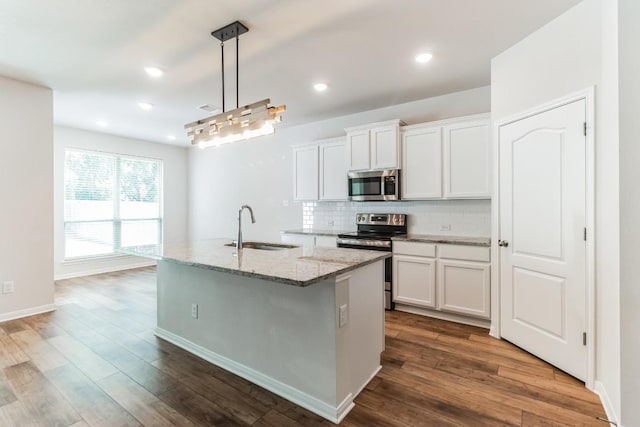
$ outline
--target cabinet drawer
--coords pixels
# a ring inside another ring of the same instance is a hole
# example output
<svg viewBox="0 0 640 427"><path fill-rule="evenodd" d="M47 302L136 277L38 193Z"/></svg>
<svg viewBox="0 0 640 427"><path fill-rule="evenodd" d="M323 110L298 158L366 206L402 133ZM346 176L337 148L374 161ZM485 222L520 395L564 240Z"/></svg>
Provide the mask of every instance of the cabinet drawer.
<svg viewBox="0 0 640 427"><path fill-rule="evenodd" d="M490 248L488 247L461 245L449 245L443 244L439 246L439 258L445 258L463 260L486 262L490 262Z"/></svg>
<svg viewBox="0 0 640 427"><path fill-rule="evenodd" d="M427 243L408 242L402 241L393 241L393 253L396 254L412 255L417 256L432 257L436 257L436 245Z"/></svg>

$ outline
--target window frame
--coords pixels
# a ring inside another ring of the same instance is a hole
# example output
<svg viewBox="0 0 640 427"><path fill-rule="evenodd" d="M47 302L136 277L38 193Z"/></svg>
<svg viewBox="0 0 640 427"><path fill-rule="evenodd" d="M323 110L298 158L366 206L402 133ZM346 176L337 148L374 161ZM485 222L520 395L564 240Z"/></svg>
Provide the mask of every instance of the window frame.
<svg viewBox="0 0 640 427"><path fill-rule="evenodd" d="M67 198L66 197L65 179L62 180L63 189L62 193L63 199L63 207L62 250L64 263L71 263L113 258L126 257L130 255L117 252L121 249L122 231L122 222L132 222L157 221L157 230L158 242L162 243L164 236L164 163L162 159L125 154L80 148L64 147L63 177L67 169L66 164L67 152L72 152L111 157L115 159L115 173L112 191L113 197L113 219L85 220L65 220ZM120 159L127 159L156 162L158 166L158 178L159 187L158 202L159 206L158 217L123 219L120 216L121 191L120 187L121 169ZM84 223L113 223L113 251L109 253L69 257L66 254L67 241L66 228L67 224L81 224Z"/></svg>

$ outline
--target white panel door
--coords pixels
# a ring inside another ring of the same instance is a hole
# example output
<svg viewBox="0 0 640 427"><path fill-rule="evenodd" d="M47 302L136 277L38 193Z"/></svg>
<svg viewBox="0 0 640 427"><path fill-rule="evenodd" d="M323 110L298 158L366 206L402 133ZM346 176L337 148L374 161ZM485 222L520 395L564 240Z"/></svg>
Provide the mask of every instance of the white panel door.
<svg viewBox="0 0 640 427"><path fill-rule="evenodd" d="M369 129L353 131L347 133L347 141L349 165L349 171L366 170L370 170L370 146Z"/></svg>
<svg viewBox="0 0 640 427"><path fill-rule="evenodd" d="M431 258L402 255L393 255L393 302L404 303L423 307L436 308L436 303L435 279L436 277L436 262L435 258Z"/></svg>
<svg viewBox="0 0 640 427"><path fill-rule="evenodd" d="M318 145L304 147L294 147L294 200L302 201L309 200L318 200Z"/></svg>
<svg viewBox="0 0 640 427"><path fill-rule="evenodd" d="M370 130L371 152L371 169L394 169L399 168L398 144L399 144L399 125L388 125L384 126L375 127Z"/></svg>
<svg viewBox="0 0 640 427"><path fill-rule="evenodd" d="M445 193L445 198L490 198L489 160L490 156L489 122L481 121L462 123L445 126L443 131L444 135Z"/></svg>
<svg viewBox="0 0 640 427"><path fill-rule="evenodd" d="M347 159L347 150L345 138L340 138L339 140L329 143L324 143L319 146L320 154L320 189L319 200L348 200L347 177L348 170Z"/></svg>
<svg viewBox="0 0 640 427"><path fill-rule="evenodd" d="M586 139L584 132L586 101L581 100L499 127L500 166L500 238L501 336L583 381L586 377L587 352L583 342L583 333L586 329L586 245L583 237L585 224L586 182L585 171Z"/></svg>
<svg viewBox="0 0 640 427"><path fill-rule="evenodd" d="M414 128L402 131L402 178L401 182L402 188L402 199L433 199L442 197L442 153L441 126L432 127L424 127Z"/></svg>

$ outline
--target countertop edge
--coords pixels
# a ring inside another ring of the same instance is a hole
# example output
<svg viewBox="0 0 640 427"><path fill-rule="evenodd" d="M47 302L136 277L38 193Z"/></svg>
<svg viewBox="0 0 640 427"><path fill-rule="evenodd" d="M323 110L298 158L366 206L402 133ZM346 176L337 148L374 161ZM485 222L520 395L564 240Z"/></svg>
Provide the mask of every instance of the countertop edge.
<svg viewBox="0 0 640 427"><path fill-rule="evenodd" d="M221 272L234 275L259 279L282 284L300 287L306 287L343 274L376 262L383 260L392 256L391 252L386 253L381 253L380 257L361 262L355 265L347 265L342 269L316 277L306 281L293 280L265 274L244 271L194 262L187 261L169 257L159 256L154 257L148 256L150 258L203 269Z"/></svg>
<svg viewBox="0 0 640 427"><path fill-rule="evenodd" d="M393 241L421 242L428 243L447 244L471 246L487 247L491 246L490 238L486 237L451 236L420 235L415 235L409 234L404 236L391 237Z"/></svg>
<svg viewBox="0 0 640 427"><path fill-rule="evenodd" d="M279 233L282 234L294 234L299 235L320 236L325 236L336 237L340 234L350 232L345 230L310 230L296 229L294 230L284 230Z"/></svg>

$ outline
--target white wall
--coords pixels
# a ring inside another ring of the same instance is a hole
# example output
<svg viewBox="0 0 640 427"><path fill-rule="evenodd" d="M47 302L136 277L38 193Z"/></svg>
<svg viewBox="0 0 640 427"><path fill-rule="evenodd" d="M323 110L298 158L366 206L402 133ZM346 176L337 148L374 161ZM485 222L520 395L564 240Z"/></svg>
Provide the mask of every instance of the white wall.
<svg viewBox="0 0 640 427"><path fill-rule="evenodd" d="M640 426L640 337L640 264L637 259L640 252L640 190L638 186L640 179L639 164L640 166L640 128L638 124L638 115L640 111L640 55L638 55L638 40L640 40L640 3L636 0L620 0L619 5L620 127L620 221L621 282L620 286L621 332L621 421L623 426Z"/></svg>
<svg viewBox="0 0 640 427"><path fill-rule="evenodd" d="M15 292L11 294L0 294L0 321L53 309L53 242L52 225L53 188L51 180L53 164L53 105L52 90L0 77L0 198L2 202L0 210L0 284L5 281L15 281Z"/></svg>
<svg viewBox="0 0 640 427"><path fill-rule="evenodd" d="M188 192L187 175L187 149L180 147L137 140L100 133L59 126L54 128L54 239L55 243L54 258L54 275L58 279L118 270L151 264L149 260L130 256L120 256L87 261L64 262L64 148L76 148L159 159L163 161L163 233L165 242L182 241L187 240L187 196Z"/></svg>
<svg viewBox="0 0 640 427"><path fill-rule="evenodd" d="M302 228L302 203L292 201L293 186L292 157L291 146L320 139L343 135L346 127L398 118L410 124L489 112L490 105L490 90L488 86L470 90L389 107L278 130L274 135L205 150L194 148L189 150L189 235L191 239L218 237L234 237L237 232L237 212L241 205L248 204L254 209L257 223L251 225L247 212L243 220L243 239L280 240L280 230ZM283 201L288 201L288 206L283 206Z"/></svg>
<svg viewBox="0 0 640 427"><path fill-rule="evenodd" d="M601 388L609 405L610 416L619 417L620 410L619 321L620 315L618 299L619 289L619 277L618 176L618 147L616 125L616 102L617 96L615 55L616 43L610 8L616 5L612 0L585 0L492 60L492 120L499 120L590 86L596 85L596 199L596 324L596 386Z"/></svg>

